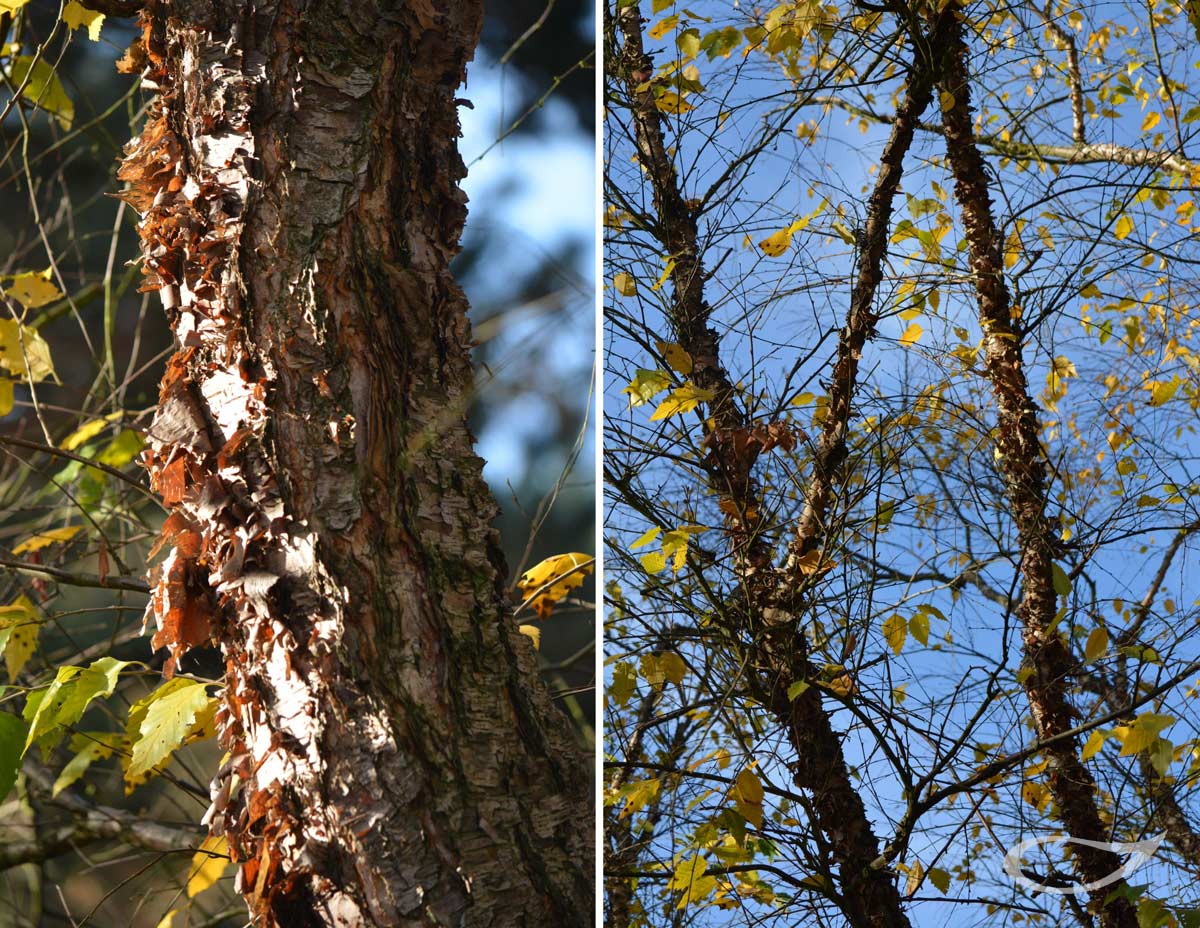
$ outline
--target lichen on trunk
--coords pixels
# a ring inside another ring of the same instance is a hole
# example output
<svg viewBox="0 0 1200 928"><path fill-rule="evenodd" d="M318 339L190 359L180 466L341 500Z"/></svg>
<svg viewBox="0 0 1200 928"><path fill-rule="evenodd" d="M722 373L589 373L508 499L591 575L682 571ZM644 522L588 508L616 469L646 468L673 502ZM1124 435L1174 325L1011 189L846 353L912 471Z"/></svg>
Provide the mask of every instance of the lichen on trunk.
<svg viewBox="0 0 1200 928"><path fill-rule="evenodd" d="M227 836L238 867L237 885L264 926L590 923L592 910L591 780L586 756L537 678L533 652L505 608L503 559L491 523L496 511L465 421L473 380L465 299L448 272L466 213L454 96L479 33L480 4L303 3L150 2L139 19L141 35L123 64L158 90L141 136L129 145L121 173L140 218L148 288L159 291L178 344L164 377L146 456L153 486L170 509L160 542L168 557L152 572L155 643L170 649L169 674L185 651L212 639L224 654L227 669L219 729L229 758L214 782L209 825Z"/></svg>

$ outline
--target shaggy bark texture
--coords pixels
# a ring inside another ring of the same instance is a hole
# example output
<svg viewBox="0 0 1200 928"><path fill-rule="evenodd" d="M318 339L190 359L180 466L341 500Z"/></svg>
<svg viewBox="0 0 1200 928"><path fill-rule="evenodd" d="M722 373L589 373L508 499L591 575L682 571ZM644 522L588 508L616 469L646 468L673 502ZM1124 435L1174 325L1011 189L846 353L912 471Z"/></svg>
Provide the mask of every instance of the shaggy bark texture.
<svg viewBox="0 0 1200 928"><path fill-rule="evenodd" d="M1105 842L1110 837L1098 807L1096 782L1080 757L1077 737L1062 737L1076 726L1067 692L1075 664L1066 643L1055 627L1059 601L1053 583L1055 535L1048 518L1048 481L1039 432L1039 410L1030 393L1022 352L1021 335L1014 324L1001 251L1001 240L992 211L988 176L973 135L967 46L956 19L944 49L942 111L947 155L969 247L970 263L984 336L986 374L996 399L998 465L1005 482L1009 508L1018 536L1021 591L1016 613L1021 623L1025 666L1029 671L1024 684L1039 739L1052 739L1045 751L1047 784L1055 803L1055 813L1073 837ZM1091 906L1105 928L1131 928L1137 923L1135 909L1128 899L1117 897L1104 906L1103 899L1125 885L1123 881L1094 891ZM1082 884L1097 881L1121 867L1123 861L1108 851L1073 844L1076 875Z"/></svg>
<svg viewBox="0 0 1200 928"><path fill-rule="evenodd" d="M464 420L473 385L465 299L448 272L465 216L455 94L480 30L481 4L374 0L152 0L140 16L141 35L122 64L158 90L142 134L130 144L121 173L140 219L148 287L160 292L179 348L168 364L146 457L153 484L171 511L159 545L169 552L152 577L156 643L171 649L168 673L187 649L213 639L225 656L227 672L219 729L230 758L215 782L208 822L228 837L240 889L263 926L328 926L591 924L593 908L592 790L588 759L537 678L534 654L504 605L504 563L491 524L496 511Z"/></svg>

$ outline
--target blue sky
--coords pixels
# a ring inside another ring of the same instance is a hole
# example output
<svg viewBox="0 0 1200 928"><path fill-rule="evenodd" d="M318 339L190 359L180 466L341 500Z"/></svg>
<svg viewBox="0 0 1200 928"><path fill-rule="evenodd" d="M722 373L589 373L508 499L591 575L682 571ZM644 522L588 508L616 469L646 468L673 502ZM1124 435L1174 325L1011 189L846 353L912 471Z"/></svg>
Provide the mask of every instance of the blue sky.
<svg viewBox="0 0 1200 928"><path fill-rule="evenodd" d="M802 391L817 393L845 311L851 253L832 223L855 228L884 134L869 123L864 133L842 110L808 107L764 152L731 198L700 220L708 268L719 267L706 289L726 366L757 400L757 416ZM1027 309L1033 311L1065 292L1066 298L1027 347L1031 390L1041 392L1052 357L1067 357L1079 369L1058 409L1064 423L1076 414L1088 451L1075 454L1076 468L1093 459L1109 474L1121 455L1134 466L1123 487L1126 498L1171 495L1167 485L1195 482L1198 447L1186 430L1187 410L1147 409L1146 394L1129 389L1139 431L1162 446L1107 451L1104 373L1111 367L1137 385L1143 370L1171 370L1167 358L1122 357L1119 339L1102 346L1080 323L1087 302L1094 321L1109 320L1120 330L1125 311L1109 307L1124 296L1142 297L1156 272L1141 272L1107 236L1098 251L1088 245L1095 229L1110 229L1123 208L1136 218L1149 246L1196 252L1185 230L1153 231L1132 198L1150 177L1146 171L1090 166L1019 175L991 159L1008 192L995 205L1006 236L1019 218L1027 221L1029 267L1016 265ZM888 691L903 682L907 698L891 707L899 718L964 725L985 675L975 667L1007 666L1006 686L976 738L1011 750L1026 744L1030 734L1017 722L1028 710L1012 675L1020 663L1019 639L991 604L967 591L955 601L934 583L907 590L905 617L918 602L940 608L949 621L934 620L928 649L909 644L901 657L860 672L859 686L888 702ZM949 408L988 407L987 389L976 379L940 369L959 327L973 344L978 334L971 294L965 286L941 286L939 309L923 309L921 342L907 349L898 340L911 320L898 318L900 284L921 279L929 267L907 255L920 249L913 241L893 244L881 297L888 309L862 359L863 386L856 404L862 415L893 416L911 411L918 388L947 379ZM741 59L739 49L729 61L697 62L706 89L697 110L668 120L687 197L698 195L789 99L775 67L758 58ZM1085 635L1099 613L1115 631L1126 621L1110 602L1139 599L1172 525L1195 513L1194 500L1164 505L1161 531L1115 541L1122 527L1138 523L1137 509L1059 482L1056 500L1068 514L1092 507L1076 532L1110 540L1075 583L1066 621ZM865 515L886 500L897 504L895 522L875 541L880 558L902 571L930 565L948 568L947 555L962 542L915 518L916 501L930 476L910 470L920 457L906 452L902 469L884 474L876 497L861 502ZM609 648L653 648L652 630L675 618L666 595L647 599L648 578L616 560L652 522L619 506L605 513L612 579L619 579L632 606L650 614L626 622L630 638ZM698 432L694 416L650 424L652 405L631 410L622 390L637 368L663 367L643 345L611 326L607 330L606 414L639 439L673 441L672 422ZM664 309L670 288L650 289L662 268L661 255L641 237L631 235L610 252L606 277L623 270L639 280L637 298L605 297L644 326L646 339L669 338ZM686 462L629 454L621 459L676 519L664 529L693 520L719 528L721 518L700 493L687 494ZM1044 140L1070 143L1070 115L1059 84L1046 80L1032 97L984 98L996 132L1022 120ZM898 783L853 718L837 713L850 762L860 765L870 813L885 841L901 807ZM1187 548L1170 573L1165 593L1179 613L1156 607L1154 642L1167 642L1196 616L1195 550ZM647 44L659 65L670 59L678 29L694 24L702 34L739 17L735 5L702 1L645 15L651 23L672 12L692 21ZM903 193L934 198L932 181L951 189L945 170L933 162L943 149L936 135L921 133L908 161ZM851 614L868 615L866 657L884 649L875 602L853 571L828 580ZM829 206L780 258L765 257L755 244L824 200ZM1143 113L1135 108L1122 117L1088 120L1090 140L1134 142ZM981 441L978 468L954 461L953 488L967 504L975 487L992 477L990 442ZM774 456L762 462L776 480L771 492L786 523L788 480L801 487L805 468ZM1017 76L1036 64L1034 28L989 64ZM627 192L642 189L627 143L605 143L609 167ZM915 925L962 925L970 908L935 903L914 907ZM954 815L932 815L911 849L925 864ZM1195 713L1178 697L1168 709L1180 719L1168 734L1176 744L1196 736ZM688 597L705 601L683 573L659 578L684 601L677 616L686 622ZM774 747L766 735L751 749L778 784L790 785L786 768L769 760ZM1102 284L1103 298L1080 298L1076 291L1093 277L1089 264L1121 269ZM1148 869L1154 895L1169 899L1182 888L1176 874ZM1001 892L1000 849L979 855L977 870L999 880L987 888ZM1004 591L1012 587L1012 565L1003 558L986 568L990 581ZM1033 258L1036 226L1045 225L1057 248ZM1175 667L1198 656L1195 640L1185 637L1171 658ZM873 87L873 106L888 112L894 79ZM1013 778L1003 807L1014 815L1022 809L1019 778ZM1062 197L1068 217L1045 219L1047 195ZM810 145L797 138L795 126L812 119L819 133ZM1090 17L1137 18L1110 5L1091 9ZM1121 42L1115 41L1106 68L1123 69ZM918 767L930 759L920 742L908 744ZM718 925L744 916L714 912L701 921ZM962 229L950 204L957 230L942 243L951 256ZM718 530L699 537L710 549L721 552ZM812 438L811 405L795 412ZM709 569L709 580L732 587L729 574ZM968 699L946 711L946 698L957 690ZM709 664L699 648L686 656L699 668ZM903 194L892 223L910 217ZM1148 680L1166 674L1158 665L1142 665ZM1036 829L1054 829L1055 823L1032 815ZM799 361L798 373L784 393L785 377ZM1052 455L1064 450L1061 440L1049 442ZM674 690L660 711L677 706ZM1101 67L1084 65L1093 81ZM661 845L666 859L680 849ZM1004 119L1005 106L1021 118Z"/></svg>

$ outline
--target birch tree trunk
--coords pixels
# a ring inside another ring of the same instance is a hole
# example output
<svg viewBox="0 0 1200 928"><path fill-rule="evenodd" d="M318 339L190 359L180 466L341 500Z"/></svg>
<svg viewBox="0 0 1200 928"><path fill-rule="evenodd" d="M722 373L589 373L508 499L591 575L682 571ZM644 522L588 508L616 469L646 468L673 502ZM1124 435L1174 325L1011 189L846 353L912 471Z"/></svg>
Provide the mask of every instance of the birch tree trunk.
<svg viewBox="0 0 1200 928"><path fill-rule="evenodd" d="M480 2L152 0L138 19L143 31L122 66L158 90L141 137L129 144L121 175L140 214L147 286L160 292L178 343L164 379L146 458L153 485L171 510L160 544L169 555L152 573L156 644L170 648L169 674L184 651L212 638L221 648L228 672L218 727L230 757L213 786L212 829L227 835L241 890L263 926L590 924L593 910L591 781L588 759L537 678L533 651L504 606L504 562L491 524L496 511L464 420L473 386L466 301L448 272L466 213L455 96L480 30Z"/></svg>

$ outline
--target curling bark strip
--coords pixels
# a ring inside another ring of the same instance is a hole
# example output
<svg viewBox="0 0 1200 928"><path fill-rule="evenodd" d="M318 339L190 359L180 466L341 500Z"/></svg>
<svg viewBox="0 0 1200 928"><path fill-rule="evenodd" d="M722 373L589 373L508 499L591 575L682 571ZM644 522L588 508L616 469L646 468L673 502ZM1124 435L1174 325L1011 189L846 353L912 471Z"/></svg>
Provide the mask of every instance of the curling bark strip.
<svg viewBox="0 0 1200 928"><path fill-rule="evenodd" d="M986 374L997 403L996 437L998 460L1018 538L1021 591L1016 613L1021 624L1025 664L1030 672L1024 684L1039 739L1056 738L1074 727L1067 690L1074 663L1066 644L1053 627L1058 605L1053 583L1054 534L1047 517L1047 478L1039 432L1039 409L1031 397L1022 355L1020 335L1013 324L1011 302L1004 276L1001 241L992 212L987 173L973 135L968 52L960 21L954 18L943 54L942 111L946 150L969 247L970 264L984 337ZM1080 758L1077 739L1059 737L1046 747L1047 781L1058 815L1072 837L1104 842L1109 836L1098 811L1096 782ZM1075 845L1075 870L1082 883L1096 882L1122 865L1111 851ZM1108 886L1092 895L1093 907L1106 928L1131 928L1138 922L1129 899L1118 897L1104 907L1103 900L1113 888Z"/></svg>
<svg viewBox="0 0 1200 928"><path fill-rule="evenodd" d="M170 510L159 544L169 554L151 575L155 644L170 649L169 674L188 649L214 640L228 669L217 726L230 758L215 780L207 823L228 838L239 888L262 926L336 926L590 924L593 910L590 764L537 678L534 654L504 605L504 562L491 524L496 511L464 420L472 383L467 303L448 270L466 214L454 94L479 36L481 5L367 0L286 3L275 0L151 0L139 18L141 34L121 66L158 90L141 136L129 144L121 173L140 218L146 285L160 293L179 348L168 364L145 458L153 486Z"/></svg>
<svg viewBox="0 0 1200 928"><path fill-rule="evenodd" d="M697 217L681 194L652 89L653 63L643 49L641 13L635 3L616 13L623 42L620 63L632 104L638 158L650 181L658 221L657 236L674 260L671 322L683 348L693 357L695 383L716 393L705 425L708 454L702 462L712 489L733 505L726 510L728 533L748 602L773 630L752 629L760 679L753 684L785 730L796 755L793 765L795 784L815 796L814 812L842 884L838 902L854 928L902 928L909 924L892 874L871 865L879 856L879 844L845 762L841 742L822 703L820 688L813 686L792 700L786 695L791 683L815 679L793 609L802 584L792 571L770 571L772 552L756 531L761 502L751 470L756 456L753 443L745 440L751 425L735 400L735 388L720 360L717 334L709 325L710 309L704 297L705 276L697 234ZM845 433L850 415L858 358L878 316L874 306L893 203L916 121L931 99L932 80L922 73L904 98L870 202L869 220L846 329L842 333L835 376L839 400L823 433L805 518L815 540L832 494L836 469L845 456Z"/></svg>

